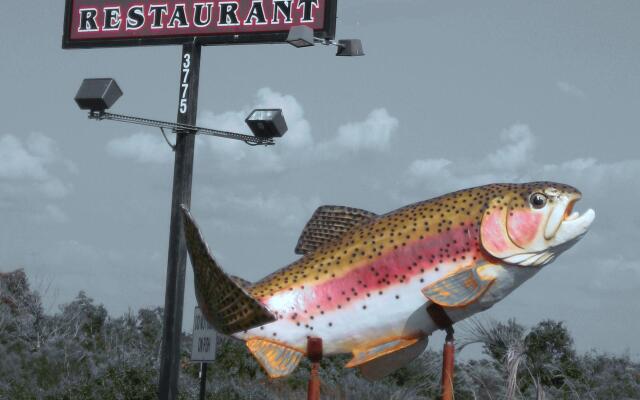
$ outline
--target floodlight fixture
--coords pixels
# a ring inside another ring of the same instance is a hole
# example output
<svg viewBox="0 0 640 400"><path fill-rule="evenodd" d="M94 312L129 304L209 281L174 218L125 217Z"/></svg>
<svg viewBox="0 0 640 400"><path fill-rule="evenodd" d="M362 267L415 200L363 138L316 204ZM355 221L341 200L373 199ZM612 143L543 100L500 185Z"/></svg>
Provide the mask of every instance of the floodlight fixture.
<svg viewBox="0 0 640 400"><path fill-rule="evenodd" d="M328 46L335 46L338 48L336 56L361 56L365 55L362 44L361 39L346 39L337 41L333 39L315 37L313 29L305 25L301 25L290 28L286 42L298 48L314 46L316 43Z"/></svg>
<svg viewBox="0 0 640 400"><path fill-rule="evenodd" d="M314 46L315 41L313 29L309 27L304 25L299 25L291 28L286 41L293 46L298 48Z"/></svg>
<svg viewBox="0 0 640 400"><path fill-rule="evenodd" d="M339 40L337 46L338 48L336 56L365 56L363 49L362 43L360 39L347 39L345 40Z"/></svg>
<svg viewBox="0 0 640 400"><path fill-rule="evenodd" d="M281 109L254 109L246 119L245 122L257 138L270 139L276 137L282 137L287 132L288 128L283 114Z"/></svg>
<svg viewBox="0 0 640 400"><path fill-rule="evenodd" d="M80 109L93 111L102 112L112 107L115 102L123 95L122 91L114 79L110 78L93 78L91 79L84 79L74 99L80 108Z"/></svg>

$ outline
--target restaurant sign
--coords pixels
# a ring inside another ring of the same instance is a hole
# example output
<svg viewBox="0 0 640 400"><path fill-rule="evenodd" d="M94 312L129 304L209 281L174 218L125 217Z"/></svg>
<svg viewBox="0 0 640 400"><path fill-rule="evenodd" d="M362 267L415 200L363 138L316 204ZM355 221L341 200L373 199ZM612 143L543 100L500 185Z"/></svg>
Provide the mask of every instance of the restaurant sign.
<svg viewBox="0 0 640 400"><path fill-rule="evenodd" d="M316 37L333 39L335 35L336 9L337 0L219 0L215 1L193 0L66 0L63 48L79 48L148 45L182 44L195 39L202 45L228 44L267 43L285 42L291 26L306 25L313 29Z"/></svg>

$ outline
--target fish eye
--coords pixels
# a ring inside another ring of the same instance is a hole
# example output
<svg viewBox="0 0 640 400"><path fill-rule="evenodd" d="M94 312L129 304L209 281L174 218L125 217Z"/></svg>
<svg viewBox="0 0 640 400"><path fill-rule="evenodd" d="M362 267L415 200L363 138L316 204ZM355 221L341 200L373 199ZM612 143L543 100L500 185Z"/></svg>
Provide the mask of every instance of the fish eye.
<svg viewBox="0 0 640 400"><path fill-rule="evenodd" d="M535 193L531 195L529 200L532 207L536 209L540 209L546 206L547 202L547 196L541 193Z"/></svg>

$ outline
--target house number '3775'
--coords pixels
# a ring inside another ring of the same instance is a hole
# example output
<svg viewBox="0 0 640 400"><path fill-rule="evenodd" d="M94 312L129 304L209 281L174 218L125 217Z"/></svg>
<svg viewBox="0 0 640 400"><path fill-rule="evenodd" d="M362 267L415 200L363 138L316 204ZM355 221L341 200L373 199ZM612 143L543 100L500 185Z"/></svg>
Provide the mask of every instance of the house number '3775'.
<svg viewBox="0 0 640 400"><path fill-rule="evenodd" d="M191 62L191 55L188 53L183 56L182 70L182 74L180 99L180 103L179 110L181 114L186 114L188 110L188 95L189 85L188 81L190 72Z"/></svg>

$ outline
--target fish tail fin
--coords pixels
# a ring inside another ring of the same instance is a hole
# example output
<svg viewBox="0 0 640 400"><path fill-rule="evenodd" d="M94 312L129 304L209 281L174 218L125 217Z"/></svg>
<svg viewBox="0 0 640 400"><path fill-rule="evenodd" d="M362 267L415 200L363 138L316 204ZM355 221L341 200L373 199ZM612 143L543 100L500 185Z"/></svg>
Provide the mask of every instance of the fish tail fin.
<svg viewBox="0 0 640 400"><path fill-rule="evenodd" d="M196 297L200 308L204 316L218 332L228 335L266 324L276 320L275 316L261 303L247 292L247 282L235 277L227 275L218 264L212 255L195 221L187 208L183 204L182 208L185 239L193 268Z"/></svg>

